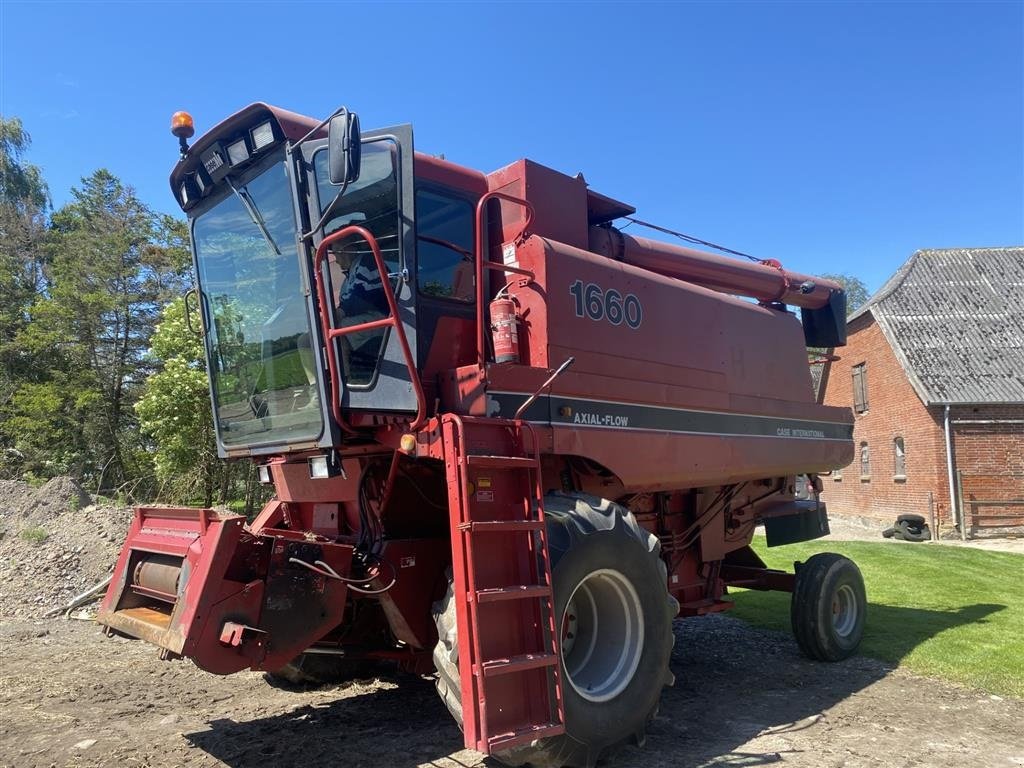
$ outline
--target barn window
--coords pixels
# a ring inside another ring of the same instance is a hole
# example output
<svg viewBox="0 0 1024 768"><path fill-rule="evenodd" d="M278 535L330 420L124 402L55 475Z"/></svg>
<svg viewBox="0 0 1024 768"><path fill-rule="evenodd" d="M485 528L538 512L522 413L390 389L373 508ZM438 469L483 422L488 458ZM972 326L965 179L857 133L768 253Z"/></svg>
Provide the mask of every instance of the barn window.
<svg viewBox="0 0 1024 768"><path fill-rule="evenodd" d="M906 459L904 438L897 436L893 440L894 462L894 479L906 479Z"/></svg>
<svg viewBox="0 0 1024 768"><path fill-rule="evenodd" d="M866 364L862 363L852 367L852 375L854 410L858 414L868 411L868 402L866 372Z"/></svg>
<svg viewBox="0 0 1024 768"><path fill-rule="evenodd" d="M867 441L860 442L860 472L862 480L870 480L870 453Z"/></svg>

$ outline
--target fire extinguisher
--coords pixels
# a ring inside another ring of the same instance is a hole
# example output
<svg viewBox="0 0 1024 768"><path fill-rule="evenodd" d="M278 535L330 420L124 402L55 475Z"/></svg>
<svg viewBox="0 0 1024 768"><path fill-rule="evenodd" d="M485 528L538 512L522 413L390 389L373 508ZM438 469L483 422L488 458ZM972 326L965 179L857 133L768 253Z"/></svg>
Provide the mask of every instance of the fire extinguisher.
<svg viewBox="0 0 1024 768"><path fill-rule="evenodd" d="M508 294L504 295L499 294L489 305L490 320L495 359L496 363L520 363L518 331L519 319L516 300Z"/></svg>

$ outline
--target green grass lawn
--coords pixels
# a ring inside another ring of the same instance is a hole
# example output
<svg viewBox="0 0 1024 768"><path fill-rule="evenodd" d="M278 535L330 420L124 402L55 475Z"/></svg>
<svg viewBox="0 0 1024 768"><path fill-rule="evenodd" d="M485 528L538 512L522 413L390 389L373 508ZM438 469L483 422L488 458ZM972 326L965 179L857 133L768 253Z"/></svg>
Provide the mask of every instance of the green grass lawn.
<svg viewBox="0 0 1024 768"><path fill-rule="evenodd" d="M943 545L874 543L870 542L809 542L767 549L763 536L754 539L754 547L769 567L792 570L793 562L823 551L838 552L856 561L864 576L868 601L868 615L861 653L921 674L938 677L994 693L1024 697L1024 556ZM790 632L789 594L737 590L731 595L737 604L732 614L754 625Z"/></svg>

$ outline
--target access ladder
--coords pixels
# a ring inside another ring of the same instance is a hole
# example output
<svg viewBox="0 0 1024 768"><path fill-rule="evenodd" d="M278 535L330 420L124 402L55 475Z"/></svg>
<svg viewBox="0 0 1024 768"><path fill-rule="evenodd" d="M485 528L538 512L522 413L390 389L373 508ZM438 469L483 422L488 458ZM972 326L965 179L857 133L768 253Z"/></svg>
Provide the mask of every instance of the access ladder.
<svg viewBox="0 0 1024 768"><path fill-rule="evenodd" d="M442 422L450 511L464 736L466 746L488 754L565 732L557 628L555 623L551 568L544 518L538 440L534 428L525 422L446 415Z"/></svg>

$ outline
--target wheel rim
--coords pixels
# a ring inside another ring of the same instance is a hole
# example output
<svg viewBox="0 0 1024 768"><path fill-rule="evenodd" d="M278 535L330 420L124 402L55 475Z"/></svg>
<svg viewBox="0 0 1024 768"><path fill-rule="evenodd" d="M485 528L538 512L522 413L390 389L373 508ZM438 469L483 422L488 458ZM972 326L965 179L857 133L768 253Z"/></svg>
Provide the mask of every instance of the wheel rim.
<svg viewBox="0 0 1024 768"><path fill-rule="evenodd" d="M643 610L637 593L631 582L620 572L610 569L600 569L589 574L573 590L562 618L561 654L565 674L574 690L585 699L596 703L612 699L628 686L638 667L644 644Z"/></svg>
<svg viewBox="0 0 1024 768"><path fill-rule="evenodd" d="M832 605L832 624L834 632L841 637L848 637L853 631L857 623L858 615L858 607L855 593L850 585L841 585L833 596Z"/></svg>

